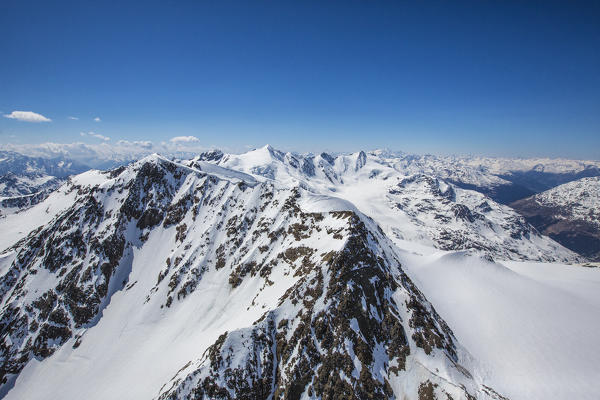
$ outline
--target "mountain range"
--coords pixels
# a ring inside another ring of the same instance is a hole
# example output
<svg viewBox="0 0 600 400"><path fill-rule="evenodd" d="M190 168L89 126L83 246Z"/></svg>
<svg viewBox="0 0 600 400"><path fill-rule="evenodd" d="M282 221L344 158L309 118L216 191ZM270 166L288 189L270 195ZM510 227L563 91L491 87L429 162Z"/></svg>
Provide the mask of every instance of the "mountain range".
<svg viewBox="0 0 600 400"><path fill-rule="evenodd" d="M591 316L600 308L598 269L576 267L586 259L555 241L512 208L466 186L490 189L514 185L500 175L502 163L474 166L465 158L461 162L382 151L319 155L286 153L267 146L240 155L209 151L185 158L150 155L114 169L74 171L58 188L0 218L0 396L5 398L266 399L334 398L481 399L595 398L600 391L600 378L595 365L600 356L596 343L600 325ZM535 196L538 203L571 210L570 217L595 223L598 194L587 181L577 181L580 192L561 186ZM559 165L549 173L582 173L593 163Z"/></svg>

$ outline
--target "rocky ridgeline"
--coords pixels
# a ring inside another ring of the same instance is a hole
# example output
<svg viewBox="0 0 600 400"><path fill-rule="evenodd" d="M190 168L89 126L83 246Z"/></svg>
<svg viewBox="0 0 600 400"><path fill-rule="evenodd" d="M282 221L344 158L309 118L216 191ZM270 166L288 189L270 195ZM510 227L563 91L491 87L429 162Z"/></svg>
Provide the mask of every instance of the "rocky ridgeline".
<svg viewBox="0 0 600 400"><path fill-rule="evenodd" d="M339 196L358 206L365 214L373 216L391 238L435 247L444 250L464 250L471 249L485 252L498 259L570 262L577 262L581 260L578 255L543 236L520 215L509 207L498 203L478 191L464 189L450 181L460 178L451 174L447 166L440 170L432 169L435 164L422 164L427 158L418 158L382 152L360 152L348 155L302 155L281 152L268 146L240 155L226 154L219 151L204 153L187 163L193 166L197 162L207 162L280 182L299 182L311 190L326 195ZM473 169L468 171L453 171L464 179L478 177L484 172ZM370 192L367 202L361 197ZM365 188L362 192L355 188Z"/></svg>
<svg viewBox="0 0 600 400"><path fill-rule="evenodd" d="M200 361L192 361L170 382L166 382L161 398L299 398L300 394L325 398L399 397L403 395L495 398L492 390L479 385L470 372L460 365L460 348L451 331L403 271L388 240L374 222L351 211L304 212L300 205L303 198L312 195L299 187L284 187L221 170L213 174L200 171L203 160L193 169L152 155L132 165L103 173L102 182L86 186L71 184L70 190L77 193L74 203L50 222L36 230L5 253L11 263L0 280L1 311L0 324L0 380L8 385L32 358L45 359L67 343L75 348L86 340L85 332L98 323L114 292L130 290L138 282L129 280L136 249L144 247L151 235L167 232L172 247L161 268L141 307L159 307L167 312L177 302L186 301L208 270L221 271L233 292L251 280L259 280L259 292L276 285L282 294L277 307L265 310L263 317L252 326L223 334ZM258 307L254 298L242 307Z"/></svg>
<svg viewBox="0 0 600 400"><path fill-rule="evenodd" d="M94 325L115 290L123 289L132 263L124 256L139 239L131 234L131 224L141 229L143 224L148 222L149 210L161 210L166 213L177 186L185 175L167 163L156 162L142 162L128 170L124 168L106 173L106 179L112 181L111 185L86 188L71 185L70 190L78 192L76 202L47 225L39 228L13 248L14 258L7 273L0 280L0 293L2 300L2 317L0 321L0 331L5 340L0 346L0 378L5 384L9 375L18 373L33 356L39 359L47 357L74 335L74 332ZM105 202L112 197L120 205L115 209L105 209ZM125 175L134 169L136 173L130 177Z"/></svg>
<svg viewBox="0 0 600 400"><path fill-rule="evenodd" d="M206 351L201 359L187 363L163 389L159 400L192 399L284 399L321 398L325 399L408 398L430 399L489 398L502 399L492 389L477 385L469 372L459 364L455 339L450 329L403 271L401 265L389 250L387 240L382 233L370 230L359 216L352 212L331 213L347 224L339 233L344 238L341 250L326 253L304 264L300 278L279 300L278 307L268 311L250 327L225 333ZM429 357L439 359L446 369L430 371L418 360Z"/></svg>

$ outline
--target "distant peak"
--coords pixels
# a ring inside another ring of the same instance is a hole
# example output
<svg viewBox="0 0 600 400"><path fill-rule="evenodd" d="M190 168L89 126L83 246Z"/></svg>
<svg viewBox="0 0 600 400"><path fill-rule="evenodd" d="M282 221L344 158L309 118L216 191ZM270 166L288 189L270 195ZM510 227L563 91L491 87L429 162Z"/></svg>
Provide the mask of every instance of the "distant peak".
<svg viewBox="0 0 600 400"><path fill-rule="evenodd" d="M320 156L331 165L334 165L335 161L335 157L334 157L329 154L325 152L322 152Z"/></svg>
<svg viewBox="0 0 600 400"><path fill-rule="evenodd" d="M214 149L204 152L200 153L197 157L198 160L201 161L215 162L220 160L224 157L224 153L220 150L218 149Z"/></svg>
<svg viewBox="0 0 600 400"><path fill-rule="evenodd" d="M357 171L363 167L366 163L367 157L365 152L361 150L358 154L356 162L355 169Z"/></svg>
<svg viewBox="0 0 600 400"><path fill-rule="evenodd" d="M152 153L140 159L140 163L150 162L154 162L160 160L164 160L164 157L161 156L157 153Z"/></svg>
<svg viewBox="0 0 600 400"><path fill-rule="evenodd" d="M266 153L271 157L273 158L281 161L285 155L285 153L281 151L276 149L267 143L266 145L260 148L253 150L253 152Z"/></svg>
<svg viewBox="0 0 600 400"><path fill-rule="evenodd" d="M267 152L273 154L279 152L274 147L269 144L267 144L262 147L256 149L255 151L262 151Z"/></svg>

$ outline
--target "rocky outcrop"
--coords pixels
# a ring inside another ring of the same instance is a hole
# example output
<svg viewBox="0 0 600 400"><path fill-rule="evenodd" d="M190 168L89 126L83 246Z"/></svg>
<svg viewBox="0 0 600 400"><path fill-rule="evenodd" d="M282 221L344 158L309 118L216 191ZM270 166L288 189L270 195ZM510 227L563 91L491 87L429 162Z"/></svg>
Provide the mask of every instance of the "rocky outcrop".
<svg viewBox="0 0 600 400"><path fill-rule="evenodd" d="M300 279L281 297L277 308L267 312L250 327L222 334L198 361L189 361L165 387L158 398L162 400L189 399L292 399L309 398L336 399L368 399L423 398L423 387L435 398L501 398L477 385L468 371L458 363L457 350L452 332L404 272L393 255L383 250L381 243L387 240L379 234L371 232L359 216L351 211L334 215L347 223L341 232L345 242L341 250L322 254L316 261L304 265ZM437 357L455 374L415 373L415 365L420 357Z"/></svg>

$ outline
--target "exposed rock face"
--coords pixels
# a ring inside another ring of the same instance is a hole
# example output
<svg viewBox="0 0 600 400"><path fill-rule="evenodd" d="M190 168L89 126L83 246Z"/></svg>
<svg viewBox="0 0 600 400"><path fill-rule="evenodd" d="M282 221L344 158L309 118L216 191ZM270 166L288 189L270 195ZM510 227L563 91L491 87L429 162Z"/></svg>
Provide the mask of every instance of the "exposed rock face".
<svg viewBox="0 0 600 400"><path fill-rule="evenodd" d="M534 226L541 232L549 236L566 247L593 261L600 261L600 177L585 178L559 186L531 197L512 203L511 206L520 213Z"/></svg>
<svg viewBox="0 0 600 400"><path fill-rule="evenodd" d="M173 380L164 386L160 399L286 399L315 398L331 399L402 398L423 398L421 386L429 383L433 398L499 398L494 392L475 385L469 372L459 365L453 333L406 275L392 255L384 251L379 243L387 240L379 234L372 233L355 213L334 213L335 217L348 221L343 233L345 244L340 251L323 254L317 262L305 264L301 277L280 299L276 309L267 312L251 327L225 333L207 350L202 358L184 366ZM414 353L432 357L439 356L456 373L452 378L425 371L426 379L411 374L417 358ZM417 379L425 379L419 385L409 384Z"/></svg>
<svg viewBox="0 0 600 400"><path fill-rule="evenodd" d="M23 241L14 247L14 259L8 272L0 278L0 293L2 300L2 317L0 321L0 335L11 339L0 344L0 380L6 384L7 375L18 373L32 357L45 358L72 337L75 330L92 326L113 292L124 287L131 266L127 259L134 239L127 231L132 221L144 221L144 213L153 206L165 213L174 193L174 187L169 180L177 180L168 164L157 162L143 162L131 179L119 179L110 187L79 188L74 186L70 189L78 192L78 202L56 218L49 224L33 232ZM107 209L103 201L111 197L117 198L121 206L114 210Z"/></svg>

